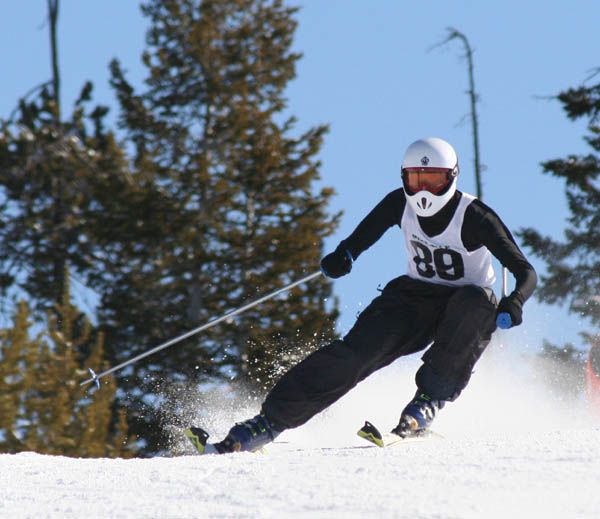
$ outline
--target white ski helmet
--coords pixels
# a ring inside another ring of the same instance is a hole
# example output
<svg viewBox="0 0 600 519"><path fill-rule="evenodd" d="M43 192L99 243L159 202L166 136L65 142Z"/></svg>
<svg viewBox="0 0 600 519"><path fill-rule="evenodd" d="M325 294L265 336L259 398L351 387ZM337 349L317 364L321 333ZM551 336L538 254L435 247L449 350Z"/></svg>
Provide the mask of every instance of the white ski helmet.
<svg viewBox="0 0 600 519"><path fill-rule="evenodd" d="M456 191L456 180L459 170L456 152L450 144L440 138L426 138L415 141L407 148L402 163L401 170L405 194L408 202L418 216L428 217L434 215L447 204Z"/></svg>

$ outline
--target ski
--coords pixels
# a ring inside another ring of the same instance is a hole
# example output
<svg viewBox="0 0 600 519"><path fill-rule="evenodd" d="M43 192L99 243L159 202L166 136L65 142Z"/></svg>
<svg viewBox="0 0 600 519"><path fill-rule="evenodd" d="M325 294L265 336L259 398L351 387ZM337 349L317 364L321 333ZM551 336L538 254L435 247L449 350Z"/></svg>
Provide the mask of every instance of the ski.
<svg viewBox="0 0 600 519"><path fill-rule="evenodd" d="M198 427L191 427L184 429L184 434L189 440L196 449L198 453L202 455L207 454L219 454L216 448L211 444L207 443L209 436L207 432L202 429Z"/></svg>
<svg viewBox="0 0 600 519"><path fill-rule="evenodd" d="M199 427L192 426L183 430L183 433L195 448L198 454L202 455L211 454L226 454L231 452L222 452L217 449L214 444L208 443L209 433ZM250 451L253 453L264 454L268 451L263 447L253 451ZM238 452L237 450L232 452Z"/></svg>
<svg viewBox="0 0 600 519"><path fill-rule="evenodd" d="M393 433L382 433L371 423L365 420L365 423L357 433L358 436L381 448L385 448L400 444L422 441L432 438L442 438L442 436L431 431L427 431L416 435L403 437Z"/></svg>
<svg viewBox="0 0 600 519"><path fill-rule="evenodd" d="M396 445L427 440L433 438L444 438L435 432L429 431L416 435L406 437L402 437L393 433L382 433L371 423L365 420L365 423L357 433L358 436L381 448L388 448ZM183 430L184 434L195 448L198 454L202 455L209 454L222 454L215 446L214 444L208 443L209 434L202 428L193 426ZM266 449L262 448L252 452L259 453L265 453Z"/></svg>

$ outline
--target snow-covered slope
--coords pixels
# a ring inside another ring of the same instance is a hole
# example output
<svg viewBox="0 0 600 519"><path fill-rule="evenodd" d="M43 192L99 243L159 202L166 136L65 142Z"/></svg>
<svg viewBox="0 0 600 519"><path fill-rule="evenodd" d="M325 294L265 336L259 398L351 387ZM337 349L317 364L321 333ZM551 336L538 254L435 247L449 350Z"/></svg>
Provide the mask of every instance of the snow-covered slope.
<svg viewBox="0 0 600 519"><path fill-rule="evenodd" d="M79 518L84 517L157 517L310 517L509 518L597 518L600 514L600 432L591 430L573 430L533 435L517 434L416 443L393 449L328 447L303 450L291 449L266 455L245 454L224 456L161 458L146 460L82 460L46 456L30 453L0 456L0 516L8 518L27 517Z"/></svg>
<svg viewBox="0 0 600 519"><path fill-rule="evenodd" d="M498 352L487 355L468 389L459 400L445 408L435 427L446 439L419 442L385 450L365 445L354 434L366 418L386 429L394 425L403 402L411 396L414 361L396 364L366 381L329 410L300 429L284 433L266 455L188 456L130 460L72 459L27 453L0 456L0 517L114 518L247 517L299 517L516 518L600 518L600 427L589 420L582 402L558 403L525 365ZM221 434L235 417L222 416L215 428Z"/></svg>

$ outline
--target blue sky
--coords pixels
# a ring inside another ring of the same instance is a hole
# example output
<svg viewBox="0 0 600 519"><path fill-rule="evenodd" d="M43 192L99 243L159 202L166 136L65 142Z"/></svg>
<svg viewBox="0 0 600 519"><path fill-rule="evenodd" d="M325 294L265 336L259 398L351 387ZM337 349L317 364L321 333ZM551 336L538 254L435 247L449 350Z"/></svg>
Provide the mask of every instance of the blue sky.
<svg viewBox="0 0 600 519"><path fill-rule="evenodd" d="M332 249L386 193L400 186L399 167L405 147L421 136L439 136L454 144L461 164L460 189L475 193L470 123L468 119L467 74L462 45L457 40L436 49L430 48L445 39L450 26L466 34L474 50L476 88L479 94L480 146L482 162L486 165L483 180L483 200L495 209L513 231L528 225L554 237L561 237L567 212L562 182L541 174L540 161L591 151L582 140L586 124L567 121L558 102L544 98L583 82L600 63L600 44L597 35L600 3L592 0L570 2L550 0L488 2L460 1L307 0L289 3L301 6L295 48L304 54L288 90L289 112L299 118L298 130L322 123L332 125L322 150L322 184L335 187L337 194L330 209L346 211L339 230L326 244ZM109 0L100 1L62 0L59 22L59 50L62 79L63 111L67 112L86 79L95 82L95 102L115 106L108 84L108 62L117 56L134 84L140 85L145 73L140 61L147 24L135 1ZM1 61L0 116L6 118L26 91L51 77L45 0L4 2L0 30ZM347 330L360 310L376 295L377 286L404 272L406 263L400 230L392 229L356 262L351 275L334 282L342 311L340 330ZM575 341L583 323L561 309L530 302L526 307L524 325L510 332L525 348L536 348L545 336L554 342ZM544 265L532 260L539 271Z"/></svg>

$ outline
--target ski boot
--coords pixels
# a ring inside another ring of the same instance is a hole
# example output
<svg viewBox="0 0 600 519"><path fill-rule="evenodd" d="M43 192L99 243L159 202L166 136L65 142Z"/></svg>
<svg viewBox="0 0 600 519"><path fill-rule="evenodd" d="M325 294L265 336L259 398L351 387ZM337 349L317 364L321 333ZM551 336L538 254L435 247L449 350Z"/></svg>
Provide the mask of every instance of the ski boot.
<svg viewBox="0 0 600 519"><path fill-rule="evenodd" d="M247 452L254 452L259 450L267 444L273 441L281 432L276 430L267 418L263 414L259 414L254 417L245 421L236 424L230 430L225 439L220 442L213 444L218 453Z"/></svg>
<svg viewBox="0 0 600 519"><path fill-rule="evenodd" d="M434 400L425 393L417 392L415 396L403 410L398 424L391 432L403 438L426 435L430 426L439 410L443 408L445 404L444 400Z"/></svg>

